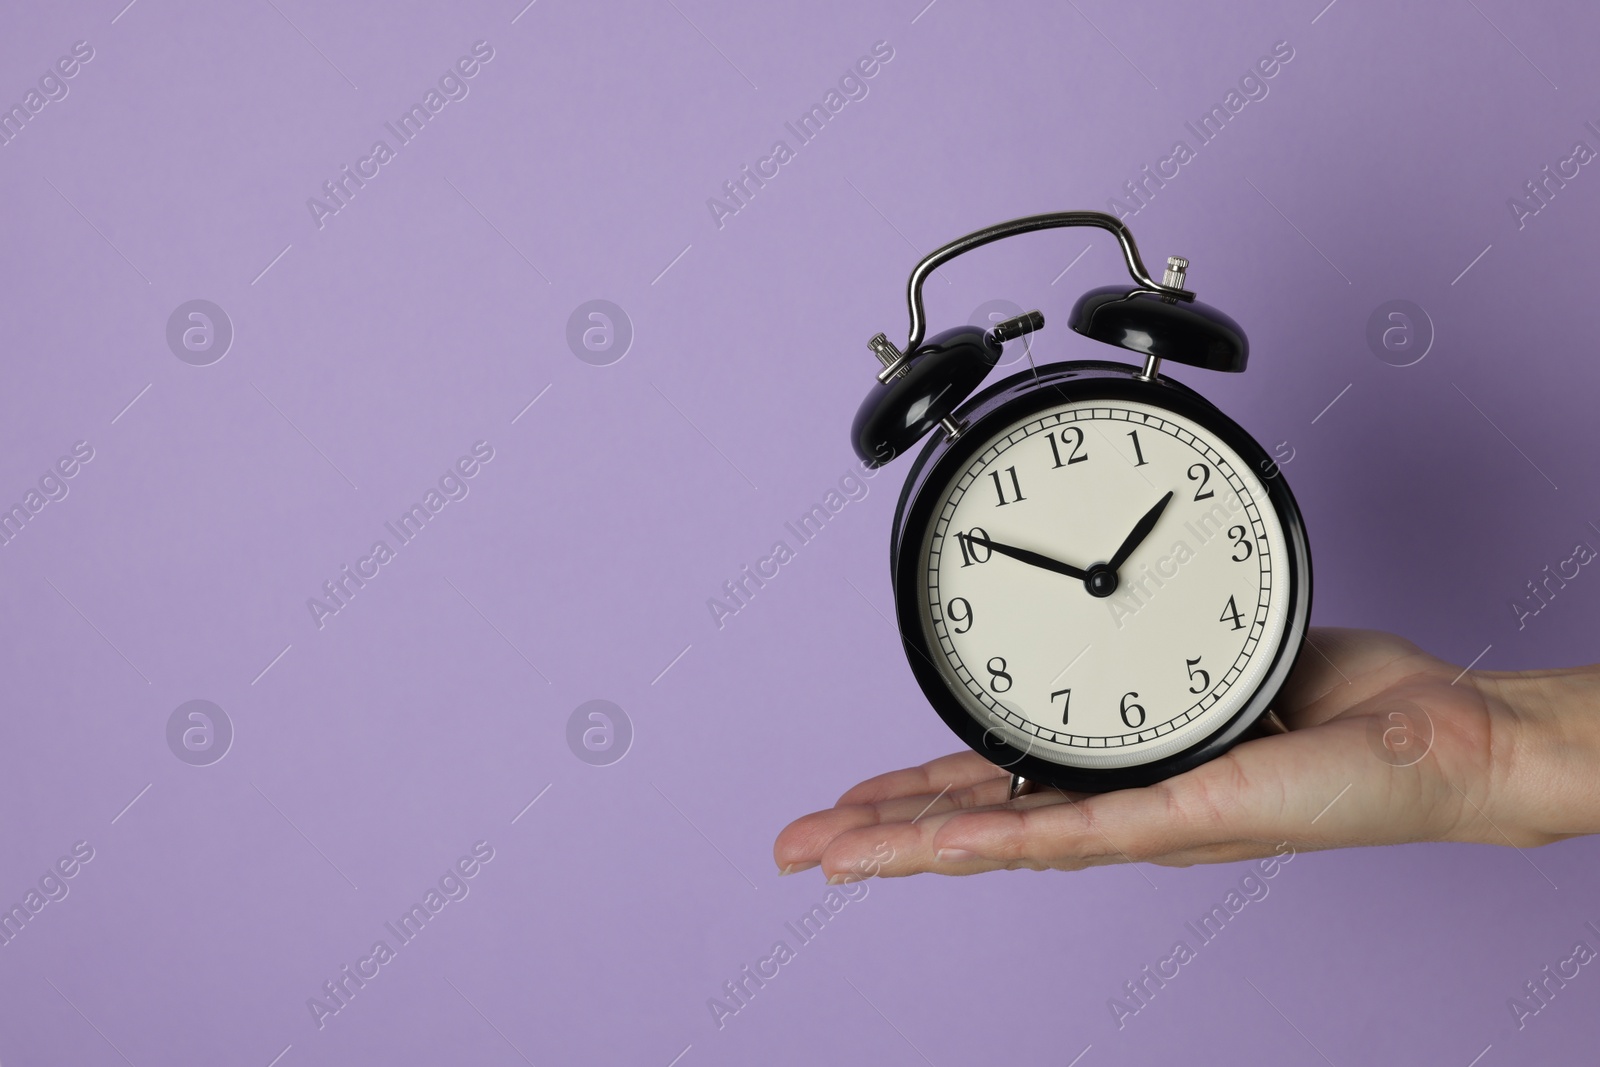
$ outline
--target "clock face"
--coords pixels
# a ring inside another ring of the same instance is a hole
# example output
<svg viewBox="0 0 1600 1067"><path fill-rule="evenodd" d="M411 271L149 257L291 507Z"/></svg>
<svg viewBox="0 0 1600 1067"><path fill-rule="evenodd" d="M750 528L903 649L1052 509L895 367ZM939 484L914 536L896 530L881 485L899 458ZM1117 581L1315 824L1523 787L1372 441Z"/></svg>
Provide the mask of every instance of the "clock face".
<svg viewBox="0 0 1600 1067"><path fill-rule="evenodd" d="M1192 747L1225 726L1257 692L1276 660L1290 623L1290 550L1267 489L1238 453L1207 427L1164 407L1128 400L1099 400L1052 405L1005 426L981 444L944 484L923 489L937 495L918 555L918 611L934 667L967 714L991 736L1016 750L1066 767L1113 769L1152 763Z"/></svg>

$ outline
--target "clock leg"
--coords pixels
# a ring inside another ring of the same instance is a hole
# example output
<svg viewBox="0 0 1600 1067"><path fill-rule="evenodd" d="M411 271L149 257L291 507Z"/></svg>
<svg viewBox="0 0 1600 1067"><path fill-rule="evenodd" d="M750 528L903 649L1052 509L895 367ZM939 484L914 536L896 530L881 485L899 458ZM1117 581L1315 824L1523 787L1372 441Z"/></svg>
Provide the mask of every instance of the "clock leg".
<svg viewBox="0 0 1600 1067"><path fill-rule="evenodd" d="M1290 732L1287 726L1274 710L1269 709L1261 715L1240 740L1246 740L1263 738Z"/></svg>
<svg viewBox="0 0 1600 1067"><path fill-rule="evenodd" d="M1038 788L1037 784L1018 775L1012 773L1008 800L1014 800L1021 796L1035 792Z"/></svg>

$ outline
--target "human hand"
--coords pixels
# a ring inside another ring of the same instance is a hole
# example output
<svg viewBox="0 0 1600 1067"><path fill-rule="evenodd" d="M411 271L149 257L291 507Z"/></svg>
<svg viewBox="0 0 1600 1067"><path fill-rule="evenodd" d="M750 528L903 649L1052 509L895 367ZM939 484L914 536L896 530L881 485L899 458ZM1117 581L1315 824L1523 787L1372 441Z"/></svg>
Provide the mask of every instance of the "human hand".
<svg viewBox="0 0 1600 1067"><path fill-rule="evenodd" d="M969 874L998 869L1075 869L1127 861L1180 866L1269 856L1286 840L1298 851L1434 840L1533 846L1600 830L1600 679L1593 668L1532 672L1465 672L1392 635L1371 631L1316 628L1274 708L1291 732L1243 742L1216 759L1156 785L1095 795L1069 794L1050 788L1008 802L1010 775L970 750L869 779L848 790L833 807L793 821L777 838L773 854L782 873L820 866L830 879L844 877L888 843L893 858L878 868L883 877L918 873Z"/></svg>

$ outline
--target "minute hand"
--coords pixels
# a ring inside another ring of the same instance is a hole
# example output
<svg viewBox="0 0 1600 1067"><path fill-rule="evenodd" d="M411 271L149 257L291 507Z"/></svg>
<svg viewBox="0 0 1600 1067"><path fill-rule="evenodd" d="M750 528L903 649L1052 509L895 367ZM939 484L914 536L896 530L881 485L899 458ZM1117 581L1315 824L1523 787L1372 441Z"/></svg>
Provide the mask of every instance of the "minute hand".
<svg viewBox="0 0 1600 1067"><path fill-rule="evenodd" d="M1108 562L1109 569L1117 571L1121 566L1150 533L1163 511L1173 496L1174 492L1170 491L1144 515Z"/></svg>
<svg viewBox="0 0 1600 1067"><path fill-rule="evenodd" d="M970 544L981 544L990 549L1028 564L1065 575L1081 581L1087 579L1087 573L1083 570L1039 553L997 542L987 537L980 538L967 537Z"/></svg>

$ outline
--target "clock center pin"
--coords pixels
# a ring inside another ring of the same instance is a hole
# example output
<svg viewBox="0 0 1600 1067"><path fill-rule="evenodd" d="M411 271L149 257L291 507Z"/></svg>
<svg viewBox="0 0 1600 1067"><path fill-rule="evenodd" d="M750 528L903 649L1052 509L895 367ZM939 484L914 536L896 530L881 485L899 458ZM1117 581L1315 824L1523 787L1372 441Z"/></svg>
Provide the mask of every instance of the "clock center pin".
<svg viewBox="0 0 1600 1067"><path fill-rule="evenodd" d="M1088 569L1084 583L1087 590L1092 596L1103 598L1111 596L1118 587L1118 576L1115 570L1105 563L1098 563Z"/></svg>

